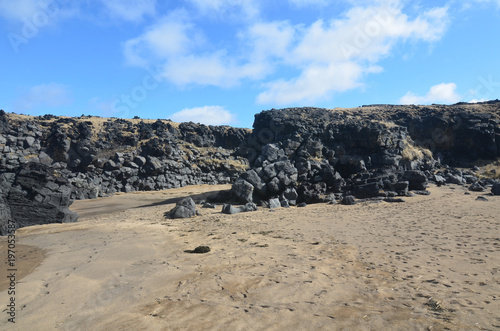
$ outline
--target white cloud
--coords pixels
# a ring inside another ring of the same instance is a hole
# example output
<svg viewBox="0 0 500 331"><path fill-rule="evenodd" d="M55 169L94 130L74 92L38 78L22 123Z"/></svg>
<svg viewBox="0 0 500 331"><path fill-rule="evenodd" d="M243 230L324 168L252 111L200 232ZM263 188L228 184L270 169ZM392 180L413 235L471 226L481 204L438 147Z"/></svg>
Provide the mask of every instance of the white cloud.
<svg viewBox="0 0 500 331"><path fill-rule="evenodd" d="M126 41L124 45L124 52L126 63L132 65L146 67L152 63L161 63L162 68L161 77L177 85L182 86L193 84L223 87L229 87L237 85L243 79L261 79L271 69L261 57L267 57L264 47L274 47L271 45L282 44L281 48L274 48L277 52L284 47L282 39L286 33L281 33L277 23L272 36L268 35L264 36L264 31L257 26L250 35L251 44L260 43L260 47L252 47L253 56L245 62L241 63L238 59L232 57L223 49L206 52L199 51L207 42L201 32L187 19L188 14L183 11L178 11L164 18L161 22L151 27L144 33L138 37Z"/></svg>
<svg viewBox="0 0 500 331"><path fill-rule="evenodd" d="M232 19L245 20L252 19L258 16L260 9L258 1L252 0L189 0L202 14L207 15L216 16L224 19L225 20Z"/></svg>
<svg viewBox="0 0 500 331"><path fill-rule="evenodd" d="M497 5L497 9L498 7L500 10L500 0L473 0L473 2L486 3L492 3Z"/></svg>
<svg viewBox="0 0 500 331"><path fill-rule="evenodd" d="M241 38L246 40L249 44L252 51L252 58L256 59L264 60L270 57L276 57L285 58L288 54L292 42L295 34L295 28L287 22L257 22L249 27L245 33L241 35Z"/></svg>
<svg viewBox="0 0 500 331"><path fill-rule="evenodd" d="M257 64L250 63L243 65L236 64L232 59L227 57L223 51L211 54L205 55L179 57L170 59L164 68L163 77L178 85L183 86L191 84L205 85L209 85L227 88L238 85L241 79L246 78L258 78L262 72L266 70L265 67L261 67Z"/></svg>
<svg viewBox="0 0 500 331"><path fill-rule="evenodd" d="M425 96L418 96L411 92L409 92L399 100L401 104L424 104L439 103L450 104L458 102L461 100L461 96L455 92L457 87L455 83L442 83L437 85L432 86Z"/></svg>
<svg viewBox="0 0 500 331"><path fill-rule="evenodd" d="M291 3L296 6L301 7L313 5L318 5L323 6L328 4L329 3L325 0L290 0Z"/></svg>
<svg viewBox="0 0 500 331"><path fill-rule="evenodd" d="M70 104L73 101L67 88L63 85L53 83L49 84L43 84L31 87L15 104L16 111L20 112L42 107L58 107Z"/></svg>
<svg viewBox="0 0 500 331"><path fill-rule="evenodd" d="M138 37L129 40L124 43L124 52L126 63L130 65L141 66L146 66L151 62L162 61L189 53L195 46L200 47L203 43L203 39L193 28L191 24L187 23L184 18L186 14L182 11L176 11L148 29L148 30Z"/></svg>
<svg viewBox="0 0 500 331"><path fill-rule="evenodd" d="M107 10L110 16L119 18L124 20L131 21L138 21L142 20L144 16L149 15L154 15L155 13L156 0L102 0L102 4Z"/></svg>
<svg viewBox="0 0 500 331"><path fill-rule="evenodd" d="M27 22L37 25L38 21L46 20L48 16L51 20L55 15L66 18L73 17L80 13L85 12L88 4L83 2L77 2L53 0L0 0L0 16L12 21ZM156 12L156 0L100 0L97 5L104 10L107 16L128 21L141 21L145 15L153 16Z"/></svg>
<svg viewBox="0 0 500 331"><path fill-rule="evenodd" d="M239 22L241 29L235 29L236 44L231 38L211 43L210 36L204 35L195 23L196 19L186 12L181 15L171 14L136 38L131 39L125 43L124 52L127 63L145 67L154 63L163 66L163 78L179 86L192 84L225 87L237 86L243 80L259 80L265 89L257 98L257 102L271 105L304 102L330 98L333 94L362 86L364 76L384 70L377 64L380 60L390 55L397 43L409 41L432 43L439 40L446 30L449 23L447 7L438 7L423 11L411 18L403 12L404 7L399 1L380 0L376 2L355 1L366 4L354 6L340 17L329 20L318 20L309 25L299 24L294 25L287 21L266 21L257 17L250 21ZM257 0L241 0L236 2L227 0L188 0L202 12L212 12L223 13L237 9L243 11L253 4L257 4ZM279 70L289 75L262 81ZM302 5L308 0L296 0Z"/></svg>
<svg viewBox="0 0 500 331"><path fill-rule="evenodd" d="M196 123L200 123L208 125L220 125L233 123L236 119L235 115L220 106L203 106L205 107L187 108L182 110L172 115L171 119L176 122L187 122L191 121Z"/></svg>
<svg viewBox="0 0 500 331"><path fill-rule="evenodd" d="M266 91L258 95L257 102L263 104L269 103L282 105L307 101L312 101L325 98L332 91L343 91L360 86L359 80L363 73L363 68L352 62L345 62L341 64L333 64L325 66L312 66L303 71L299 77L288 81L282 80L269 83Z"/></svg>
<svg viewBox="0 0 500 331"><path fill-rule="evenodd" d="M46 5L44 3L37 0L20 0L16 1L8 0L0 0L0 15L8 19L21 21L24 19L31 19L36 13L46 10Z"/></svg>
<svg viewBox="0 0 500 331"><path fill-rule="evenodd" d="M384 5L377 7L355 7L351 9L341 18L326 22L319 20L307 27L295 27L295 33L294 38L299 41L292 49L289 56L282 58L289 65L296 68L301 68L301 74L297 77L286 80L279 80L266 84L267 90L258 95L257 102L267 104L285 104L324 99L330 96L335 92L340 92L362 86L362 79L366 74L379 72L384 70L376 64L381 59L388 56L397 42L408 40L413 40L430 42L438 40L448 25L446 8L437 8L429 10L412 20L402 12L402 8L396 4L395 6Z"/></svg>
<svg viewBox="0 0 500 331"><path fill-rule="evenodd" d="M478 103L487 101L489 100L483 99L473 99L467 102L470 103Z"/></svg>

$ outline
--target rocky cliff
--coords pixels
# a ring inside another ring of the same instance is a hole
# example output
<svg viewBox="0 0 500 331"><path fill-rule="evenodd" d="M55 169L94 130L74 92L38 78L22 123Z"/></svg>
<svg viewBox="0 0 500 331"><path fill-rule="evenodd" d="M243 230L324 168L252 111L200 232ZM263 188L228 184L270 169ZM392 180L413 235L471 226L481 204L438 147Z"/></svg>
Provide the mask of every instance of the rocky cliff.
<svg viewBox="0 0 500 331"><path fill-rule="evenodd" d="M279 198L282 204L323 201L328 193L335 193L327 198L331 200L340 199L347 203L354 198L360 198L406 196L409 190L425 191L428 181L463 183L474 181L474 174L455 170L446 170L436 175L436 171L443 165L461 167L470 166L481 159L493 160L500 156L500 104L499 100L478 104L458 104L450 106L403 106L381 105L367 106L351 109L340 109L294 108L265 111L255 116L254 131L240 147L238 153L248 158L251 166L233 185L232 195L242 203ZM480 188L489 183L478 183Z"/></svg>
<svg viewBox="0 0 500 331"><path fill-rule="evenodd" d="M220 126L208 126L191 123L174 123L166 120L112 119L83 116L79 118L71 118L50 116L32 117L0 112L0 196L1 234L5 234L9 218L15 220L16 227L44 223L74 221L76 217L67 209L73 199L95 198L119 192L128 192L140 190L159 190L197 184L221 184L233 182L246 168L249 163L246 159L232 155L235 148L241 144L249 134L251 130ZM46 213L44 209L53 210L54 214ZM31 214L23 205L33 209Z"/></svg>
<svg viewBox="0 0 500 331"><path fill-rule="evenodd" d="M255 115L254 130L240 129L224 126L208 126L191 123L174 123L166 120L112 119L86 116L71 118L50 116L32 117L0 112L0 234L7 233L9 221L15 227L44 223L75 221L77 217L67 209L73 199L94 198L120 192L166 189L188 185L234 183L231 195L242 203L266 201L277 198L284 205L297 203L340 200L346 203L356 198L391 198L408 195L409 190L424 191L428 181L477 184L478 189L492 183L460 170L443 168L443 166L470 167L479 160L494 160L500 156L500 104L499 100L476 104L413 106L376 105L347 109L292 108L264 111Z"/></svg>

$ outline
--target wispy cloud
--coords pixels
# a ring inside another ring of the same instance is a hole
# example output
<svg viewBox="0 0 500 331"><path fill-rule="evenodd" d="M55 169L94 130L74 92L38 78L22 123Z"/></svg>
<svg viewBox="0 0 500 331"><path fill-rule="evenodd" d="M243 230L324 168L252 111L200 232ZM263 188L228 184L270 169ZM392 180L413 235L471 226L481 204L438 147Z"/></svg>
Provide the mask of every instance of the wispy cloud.
<svg viewBox="0 0 500 331"><path fill-rule="evenodd" d="M13 21L25 23L26 21L30 22L36 26L37 21L45 20L44 16L51 18L57 13L60 17L68 18L76 16L88 7L96 6L104 12L106 16L122 20L136 22L141 20L146 16L153 16L156 12L156 0L100 0L94 3L51 0L39 1L41 0L19 0L15 1L9 0L0 0L0 17Z"/></svg>
<svg viewBox="0 0 500 331"><path fill-rule="evenodd" d="M101 0L102 4L106 9L111 17L116 17L128 21L138 21L142 20L145 16L150 15L154 15L156 11L156 0Z"/></svg>
<svg viewBox="0 0 500 331"><path fill-rule="evenodd" d="M456 92L457 87L455 83L443 83L436 85L432 86L428 92L423 96L419 96L411 92L409 92L399 100L401 104L424 104L439 103L450 104L458 102L461 100L461 96L458 94Z"/></svg>
<svg viewBox="0 0 500 331"><path fill-rule="evenodd" d="M497 8L499 8L500 10L500 0L471 0L474 2L479 3L483 3L487 4L491 3L496 4Z"/></svg>
<svg viewBox="0 0 500 331"><path fill-rule="evenodd" d="M380 72L384 69L376 64L383 58L389 56L395 45L400 41L411 40L430 42L438 40L443 34L447 26L447 8L435 8L423 13L419 16L412 20L402 12L401 6L391 7L381 6L379 7L354 7L345 14L343 18L333 20L326 22L319 20L304 29L295 28L295 39L299 42L291 49L290 56L283 59L289 64L297 68L302 68L300 76L286 80L271 81L265 85L267 89L256 98L259 103L280 105L327 98L336 92L340 92L359 87L363 85L363 77L368 74Z"/></svg>
<svg viewBox="0 0 500 331"><path fill-rule="evenodd" d="M328 4L328 1L326 0L290 0L290 4L291 3L294 5L299 7L303 7L313 5L318 6L324 6Z"/></svg>
<svg viewBox="0 0 500 331"><path fill-rule="evenodd" d="M124 52L126 63L135 66L146 66L150 63L160 61L160 62L188 54L193 51L194 47L203 45L203 41L201 35L186 18L188 14L184 11L180 10L171 13L155 24L149 27L144 33L137 37L129 40L124 43Z"/></svg>
<svg viewBox="0 0 500 331"><path fill-rule="evenodd" d="M195 6L203 15L208 15L214 17L222 18L225 20L235 20L246 21L258 17L260 10L260 5L259 1L253 0L186 0Z"/></svg>
<svg viewBox="0 0 500 331"><path fill-rule="evenodd" d="M17 100L14 105L14 111L21 112L32 110L37 110L38 108L51 107L58 107L71 104L73 100L68 89L64 85L52 83L50 84L43 84L31 87L28 91Z"/></svg>
<svg viewBox="0 0 500 331"><path fill-rule="evenodd" d="M41 11L45 11L47 7L47 3L36 0L20 0L16 1L6 0L0 0L0 16L10 20L17 21L21 21L25 19L30 19L37 13Z"/></svg>
<svg viewBox="0 0 500 331"><path fill-rule="evenodd" d="M330 98L335 93L361 87L365 76L383 71L379 60L389 57L398 43L409 41L432 43L440 39L444 34L449 24L448 7L435 7L410 17L404 13L404 7L400 1L379 1L374 5L359 5L352 7L341 16L327 20L318 20L308 25L291 23L287 21L267 21L261 17L257 17L240 25L230 42L212 41L209 32L201 30L194 19L186 12L177 15L169 14L160 23L150 26L143 34L126 42L124 52L127 63L142 66L161 63L164 79L180 86L193 85L227 87L237 86L244 80L253 80L261 83L263 90L255 99L260 104L279 105ZM235 6L242 10L250 4L257 4L258 1L244 0L233 2L222 0L189 0L202 11L228 11ZM278 70L287 72L288 76L268 78ZM296 0L295 4L322 3L318 1Z"/></svg>
<svg viewBox="0 0 500 331"><path fill-rule="evenodd" d="M173 114L171 117L172 120L178 122L187 122L191 121L196 123L200 123L208 125L217 125L230 124L235 122L236 116L227 110L220 106L203 106L205 107L187 108Z"/></svg>

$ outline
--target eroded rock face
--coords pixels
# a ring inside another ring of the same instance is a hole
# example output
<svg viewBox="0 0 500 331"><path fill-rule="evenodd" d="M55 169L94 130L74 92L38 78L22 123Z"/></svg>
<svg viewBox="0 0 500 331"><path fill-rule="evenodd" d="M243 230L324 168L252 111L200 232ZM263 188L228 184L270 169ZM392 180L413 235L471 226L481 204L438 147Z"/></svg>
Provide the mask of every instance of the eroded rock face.
<svg viewBox="0 0 500 331"><path fill-rule="evenodd" d="M249 134L249 130L226 127L207 126L191 123L176 124L165 120L149 121L114 119L104 119L96 117L65 118L49 115L33 117L11 114L0 111L0 208L2 235L9 219L15 221L17 227L42 223L75 221L76 216L67 210L71 200L103 197L119 192L158 190L197 184L225 184L234 182L243 171L248 163L246 159L232 155L234 150Z"/></svg>
<svg viewBox="0 0 500 331"><path fill-rule="evenodd" d="M3 234L6 220L15 220L18 227L33 224L20 211L22 206L33 205L28 211L37 224L53 219L57 222L73 221L76 217L67 210L71 200L101 197L120 192L159 190L197 184L219 184L234 183L231 195L217 198L226 202L231 197L241 203L258 203L278 198L282 206L328 201L328 195L341 202L347 196L359 199L405 196L412 190L425 190L429 180L443 186L448 183L467 185L473 190L487 189L498 182L478 178L472 173L449 168L435 172L442 164L459 165L478 159L493 159L500 156L500 100L477 104L458 104L450 106L407 106L375 105L349 109L291 108L265 111L255 116L254 131L223 126L208 126L191 123L176 124L167 120L150 121L146 120L104 119L96 117L64 118L50 115L31 117L0 112L0 213Z"/></svg>
<svg viewBox="0 0 500 331"><path fill-rule="evenodd" d="M74 222L78 220L78 215L68 209L72 202L70 198L71 194L71 188L68 182L65 178L58 177L54 170L40 163L27 163L17 173L1 174L0 178L3 196L0 200L0 213L4 216L0 220L1 234L6 235L8 228L8 224L14 224L16 228L39 224L59 223Z"/></svg>
<svg viewBox="0 0 500 331"><path fill-rule="evenodd" d="M191 123L176 124L166 120L149 121L99 118L87 116L76 118L62 118L49 115L38 117L32 117L8 114L2 111L0 115L0 172L17 172L25 163L40 163L58 170L61 176L69 180L72 186L71 198L76 199L95 198L121 192L127 192L143 190L158 190L198 184L225 184L234 182L247 166L247 160L233 155L234 149L249 135L249 130L220 126L208 126Z"/></svg>
<svg viewBox="0 0 500 331"><path fill-rule="evenodd" d="M360 118L351 118L325 109L309 108L292 108L288 109L266 111L256 115L253 132L241 146L239 152L249 158L251 168L239 178L253 186L252 200L266 200L276 197L292 188L296 189L298 193L297 202L319 203L327 192L350 192L358 198L363 198L376 196L390 185L396 185L408 165L403 162L401 154L410 140L406 128L398 125L389 125ZM430 163L436 162L430 157L419 161ZM406 192L403 187L399 192Z"/></svg>
<svg viewBox="0 0 500 331"><path fill-rule="evenodd" d="M241 145L237 153L248 158L251 168L241 175L237 185L244 181L253 187L252 199L249 198L250 191L246 191L246 201L264 201L281 196L283 202L283 192L294 188L298 193L297 202L313 203L323 201L326 194L335 193L360 199L376 197L405 196L409 190L425 191L430 179L440 185L450 183L462 185L475 183L478 179L472 175L451 172L441 176L434 176L434 171L440 167L443 161L465 162L481 158L494 158L500 155L500 101L478 105L428 106L401 106L379 105L339 111L314 108L293 108L265 111L256 115L252 134Z"/></svg>

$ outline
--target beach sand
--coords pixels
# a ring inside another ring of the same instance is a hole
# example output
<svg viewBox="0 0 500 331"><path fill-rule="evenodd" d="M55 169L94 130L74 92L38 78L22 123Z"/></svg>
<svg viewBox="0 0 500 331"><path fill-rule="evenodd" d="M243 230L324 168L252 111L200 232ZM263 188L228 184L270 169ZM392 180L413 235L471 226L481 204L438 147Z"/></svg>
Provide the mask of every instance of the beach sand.
<svg viewBox="0 0 500 331"><path fill-rule="evenodd" d="M356 330L492 330L500 328L500 198L474 192L467 196L465 188L458 186L430 187L431 195L406 198L404 203L362 203L351 206L320 204L271 210L262 208L255 212L232 215L221 214L221 205L214 209L199 209L201 216L188 219L166 219L163 214L172 208L179 197L193 196L200 201L209 192L227 189L231 186L193 186L168 191L121 194L114 197L74 202L72 208L82 216L78 223L34 226L17 230L16 324L8 323L6 308L9 297L4 273L0 282L1 330ZM207 254L191 254L187 252L201 245L211 246ZM0 250L4 261L7 255L6 238L2 236ZM484 195L489 201L475 200Z"/></svg>

